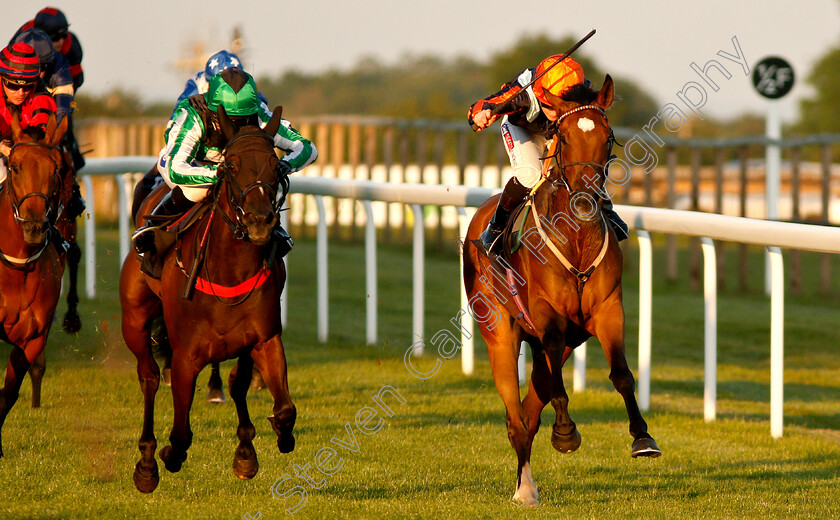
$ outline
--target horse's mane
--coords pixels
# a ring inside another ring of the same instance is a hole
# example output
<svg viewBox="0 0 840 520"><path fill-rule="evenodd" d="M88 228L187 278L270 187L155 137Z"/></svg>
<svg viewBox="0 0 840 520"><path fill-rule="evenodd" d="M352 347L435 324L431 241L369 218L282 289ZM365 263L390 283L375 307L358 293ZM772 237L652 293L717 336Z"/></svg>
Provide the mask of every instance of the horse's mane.
<svg viewBox="0 0 840 520"><path fill-rule="evenodd" d="M39 126L32 126L22 129L22 133L30 137L36 141L41 141L45 138L46 134L45 130Z"/></svg>
<svg viewBox="0 0 840 520"><path fill-rule="evenodd" d="M570 88L561 96L562 100L577 103L583 105L589 104L593 102L597 96L598 92L592 89L591 85L587 83L580 83Z"/></svg>

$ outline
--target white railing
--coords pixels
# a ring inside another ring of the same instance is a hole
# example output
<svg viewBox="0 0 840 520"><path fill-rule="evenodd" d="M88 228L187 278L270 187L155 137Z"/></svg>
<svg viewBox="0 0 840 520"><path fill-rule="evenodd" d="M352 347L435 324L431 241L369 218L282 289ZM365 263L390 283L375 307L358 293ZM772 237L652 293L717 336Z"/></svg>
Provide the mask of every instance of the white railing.
<svg viewBox="0 0 840 520"><path fill-rule="evenodd" d="M783 434L783 332L784 280L781 247L840 254L840 228L775 222L684 211L616 205L616 209L637 233L640 249L639 332L639 404L644 411L650 408L652 266L651 232L701 237L704 256L705 350L704 416L707 421L714 421L716 413L716 372L717 328L716 279L713 240L732 241L766 246L771 260L771 435L776 439ZM454 206L458 209L461 237L465 236L470 216L466 208L477 207L498 190L458 186L399 184L293 176L291 184L292 193L310 194L315 197L318 213L316 248L317 261L318 339L325 342L328 337L327 231L323 196L361 200L367 214L365 239L367 304L366 338L369 345L377 342L376 268L375 224L370 207L370 201L405 203L411 206L415 221L413 245L413 341L422 339L424 330L423 303L424 272L423 205ZM122 173L147 171L155 157L125 157L111 159L90 159L81 174L85 186L89 210L95 207L89 175L102 174L116 175L123 181L123 189L119 190L120 222L120 261L129 252L129 197L134 179ZM467 375L473 371L473 326L468 311L461 314L462 336L462 369ZM94 220L91 215L86 221L87 295L95 296ZM575 350L575 391L584 388L585 345ZM468 310L468 302L462 289L461 309ZM520 378L524 377L524 357L520 355Z"/></svg>

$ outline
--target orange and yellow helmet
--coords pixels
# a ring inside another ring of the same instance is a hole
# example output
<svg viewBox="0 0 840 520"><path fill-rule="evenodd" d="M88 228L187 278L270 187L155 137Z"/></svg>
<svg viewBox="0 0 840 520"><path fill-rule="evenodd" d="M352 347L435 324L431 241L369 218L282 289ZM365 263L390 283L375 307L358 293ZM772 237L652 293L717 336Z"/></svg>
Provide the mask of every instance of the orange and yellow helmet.
<svg viewBox="0 0 840 520"><path fill-rule="evenodd" d="M558 54L549 57L543 60L538 66L536 70L536 75L541 75L545 70L550 69L534 84L533 90L536 97L541 103L549 104L549 101L545 95L545 90L556 96L560 96L573 86L585 81L584 73L581 65L571 58L567 57L561 62L549 69L561 56Z"/></svg>

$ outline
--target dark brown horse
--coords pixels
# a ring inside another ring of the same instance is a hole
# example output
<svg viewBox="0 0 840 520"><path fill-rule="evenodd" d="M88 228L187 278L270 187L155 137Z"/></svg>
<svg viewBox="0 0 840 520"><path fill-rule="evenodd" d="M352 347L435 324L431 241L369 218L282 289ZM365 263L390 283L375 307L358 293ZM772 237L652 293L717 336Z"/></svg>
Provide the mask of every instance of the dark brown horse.
<svg viewBox="0 0 840 520"><path fill-rule="evenodd" d="M3 387L0 393L0 430L8 413L18 398L22 381L32 362L42 354L55 313L59 297L63 266L56 249L52 247L48 238L50 220L59 207L65 171L68 167L63 153L58 145L67 126L66 117L57 128L54 117L50 118L46 134L36 129L22 131L16 115L12 125L14 142L8 160L8 176L0 192L0 261L0 338L13 345ZM3 445L0 441L0 457Z"/></svg>
<svg viewBox="0 0 840 520"><path fill-rule="evenodd" d="M582 87L563 99L548 95L559 115L553 147L558 167L549 172L545 163L543 180L529 198L531 207L525 223L522 246L505 261L486 257L478 239L494 210L498 196L492 197L478 209L470 225L464 245L464 279L474 315L483 319L478 325L487 347L496 387L505 405L508 438L519 459L514 499L525 505L537 505L537 490L530 472L531 444L539 427L541 410L550 402L557 412L550 442L562 454L578 449L581 437L568 413L568 398L562 378L562 367L574 348L591 336L598 337L611 370L610 379L624 400L630 421L630 432L633 437L632 456L657 456L662 454L648 433L634 396L635 382L624 355L625 318L622 301L622 252L600 209L607 162L614 139L605 112L613 100L613 82L608 75L599 93ZM533 367L528 394L520 401L517 367L519 344L527 340L533 352Z"/></svg>
<svg viewBox="0 0 840 520"><path fill-rule="evenodd" d="M140 224L139 220L142 216L138 214L143 203L156 187L163 184L163 180L155 164L136 185L133 194L131 213L135 226ZM167 331L161 317L153 327L152 337L157 349L164 358L164 364L162 372L163 381L167 386L171 385L171 349L168 343ZM211 363L211 376L208 381L208 394L206 400L212 403L226 403L223 387L219 363ZM258 383L263 382L255 368L253 377ZM251 388L263 388L264 384L256 387L253 380Z"/></svg>
<svg viewBox="0 0 840 520"><path fill-rule="evenodd" d="M238 360L229 378L229 390L239 416L238 441L232 469L239 478L250 479L258 472L258 464L252 441L255 431L245 402L253 366L260 370L274 399L273 413L269 420L278 437L278 449L284 453L292 451L295 443L293 434L296 412L288 390L285 355L281 337L279 300L285 279L285 263L275 258L271 232L278 219L277 192L280 180L275 173L277 162L272 139L280 123L279 106L264 131L250 125L236 131L223 109L219 108L221 128L228 141L218 173L221 178L215 188L212 204L196 225L189 227L166 255L160 281L143 274L136 255L128 255L122 267L120 287L123 337L137 359L137 369L144 400L144 423L139 445L142 456L135 469L134 480L137 489L147 493L154 490L159 481L154 430L154 401L160 378L160 371L152 353L150 333L153 322L162 315L173 354L171 378L174 409L174 424L169 438L170 444L161 450L159 455L168 471L178 472L185 460L192 438L189 415L198 373L209 363L232 359ZM207 235L206 252L195 292L191 299L182 298L188 278L184 266L191 266L205 231ZM139 211L148 213L162 194L157 189ZM232 288L243 287L245 291L235 296Z"/></svg>

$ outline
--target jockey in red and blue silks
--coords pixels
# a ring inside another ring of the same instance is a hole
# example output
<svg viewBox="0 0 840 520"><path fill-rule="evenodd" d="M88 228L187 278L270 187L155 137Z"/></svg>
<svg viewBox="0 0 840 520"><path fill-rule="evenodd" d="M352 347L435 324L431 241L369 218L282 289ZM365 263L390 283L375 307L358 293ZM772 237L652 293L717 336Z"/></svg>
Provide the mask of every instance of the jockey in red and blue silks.
<svg viewBox="0 0 840 520"><path fill-rule="evenodd" d="M56 110L55 101L46 89L40 78L40 62L32 46L24 43L16 43L0 51L0 80L2 84L2 95L0 95L0 158L0 182L4 181L7 174L4 160L9 156L12 144L12 124L13 114L18 116L21 129L37 127L45 131L50 117Z"/></svg>
<svg viewBox="0 0 840 520"><path fill-rule="evenodd" d="M503 115L501 131L514 176L506 183L495 211L481 237L482 243L488 251L495 249L494 245L512 211L524 201L531 188L537 184L541 175L541 157L545 157L547 148L556 133L556 121L561 114L554 109L545 95L546 90L559 98L577 84L587 84L582 67L572 58L567 57L554 66L560 55L545 58L535 69L527 69L515 78L502 86L500 91L473 104L468 111L468 121L479 132ZM606 200L602 208L612 224L619 240L627 239L627 226L612 209L611 203ZM541 73L540 79L527 89L522 89Z"/></svg>

